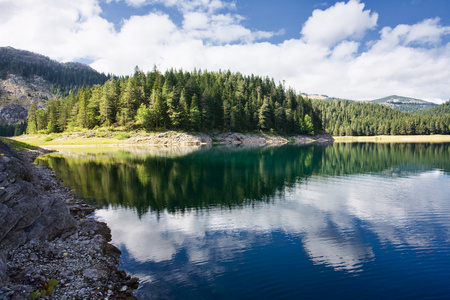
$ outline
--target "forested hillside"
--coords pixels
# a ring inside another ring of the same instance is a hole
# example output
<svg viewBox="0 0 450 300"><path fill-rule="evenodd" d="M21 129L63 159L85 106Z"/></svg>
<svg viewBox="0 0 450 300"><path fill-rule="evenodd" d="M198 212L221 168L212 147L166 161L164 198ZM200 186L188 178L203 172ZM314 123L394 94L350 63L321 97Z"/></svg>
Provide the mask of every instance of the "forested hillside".
<svg viewBox="0 0 450 300"><path fill-rule="evenodd" d="M169 70L163 74L155 69L145 74L136 67L134 75L116 79L111 78L105 84L82 88L76 93L70 93L67 97L50 100L45 109L31 106L28 116L28 132L33 133L39 131L60 132L77 128L89 128L119 126L125 129L138 129L155 130L166 129L200 131L210 131L214 130L248 132L258 131L291 134L305 133L309 134L322 132L320 112L308 99L296 94L292 89L287 89L280 84L276 85L273 79L251 76L244 76L240 73L220 72Z"/></svg>
<svg viewBox="0 0 450 300"><path fill-rule="evenodd" d="M450 114L443 111L448 111L449 102L428 110L422 114L404 112L379 104L375 104L364 102L358 102L343 100L313 100L313 105L321 111L324 131L335 136L361 136L384 135L405 135L450 134Z"/></svg>
<svg viewBox="0 0 450 300"><path fill-rule="evenodd" d="M109 78L104 74L98 72L86 65L72 62L64 63L60 63L42 55L27 51L15 49L11 47L0 47L0 79L6 79L8 74L12 74L20 76L24 78L29 78L32 76L38 76L51 84L51 92L61 95L64 95L83 86L90 86L94 84L103 84Z"/></svg>
<svg viewBox="0 0 450 300"><path fill-rule="evenodd" d="M440 105L426 110L418 111L417 113L421 115L430 116L441 116L450 115L450 101L448 101Z"/></svg>

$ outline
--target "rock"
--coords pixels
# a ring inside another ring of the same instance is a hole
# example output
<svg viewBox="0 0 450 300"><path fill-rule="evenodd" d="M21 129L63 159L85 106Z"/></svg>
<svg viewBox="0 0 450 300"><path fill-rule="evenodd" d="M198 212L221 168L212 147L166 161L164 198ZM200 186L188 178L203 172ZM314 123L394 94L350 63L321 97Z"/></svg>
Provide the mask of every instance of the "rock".
<svg viewBox="0 0 450 300"><path fill-rule="evenodd" d="M216 143L223 144L236 144L255 145L276 144L284 144L289 142L285 138L271 134L251 134L235 133L227 132L229 133L224 133L213 136Z"/></svg>
<svg viewBox="0 0 450 300"><path fill-rule="evenodd" d="M111 239L111 232L109 228L110 227L107 227L106 223L97 221L94 219L85 219L81 221L80 222L80 231L85 232L91 232L92 235L100 235L104 237L105 237L106 241L110 241Z"/></svg>
<svg viewBox="0 0 450 300"><path fill-rule="evenodd" d="M26 120L28 113L28 109L32 103L37 104L39 109L45 106L45 100L53 98L57 96L49 90L51 90L51 84L47 82L41 77L35 75L28 78L25 78L19 75L9 73L6 79L0 79L0 93L2 96L3 100L0 106L0 123L14 124Z"/></svg>
<svg viewBox="0 0 450 300"><path fill-rule="evenodd" d="M110 289L109 299L136 299L132 293L132 288L138 286L130 282L130 276L117 271L121 251L107 242L111 240L111 232L105 223L86 217L88 212L92 212L93 208L74 196L70 188L64 187L51 170L45 167L30 164L41 151L31 151L23 152L19 155L8 145L0 141L0 178L7 183L0 190L0 299L28 299L31 291L42 289L46 282L56 279L58 283L50 299L104 299ZM123 286L130 287L120 292Z"/></svg>
<svg viewBox="0 0 450 300"><path fill-rule="evenodd" d="M108 278L108 270L105 268L101 266L94 266L94 267L87 269L86 268L83 272L83 276L89 280L93 281L94 282L105 280Z"/></svg>
<svg viewBox="0 0 450 300"><path fill-rule="evenodd" d="M139 279L136 277L131 277L131 279L127 282L126 283L127 286L133 289L137 289L139 284Z"/></svg>
<svg viewBox="0 0 450 300"><path fill-rule="evenodd" d="M0 283L2 282L6 282L9 278L7 275L7 266L6 257L0 250Z"/></svg>
<svg viewBox="0 0 450 300"><path fill-rule="evenodd" d="M56 197L52 197L44 193L42 187L32 174L32 166L27 167L25 161L19 157L9 145L0 141L0 151L3 155L0 156L0 160L4 166L4 170L0 172L0 177L4 177L9 178L9 184L3 188L0 198L0 216L2 216L0 223L0 246L5 249L9 249L22 245L26 240L41 239L41 240L50 239L59 236L67 236L74 232L76 227L76 222L63 202Z"/></svg>
<svg viewBox="0 0 450 300"><path fill-rule="evenodd" d="M28 110L24 107L16 104L14 103L10 103L9 105L0 109L0 121L1 123L14 124L26 120L28 114Z"/></svg>
<svg viewBox="0 0 450 300"><path fill-rule="evenodd" d="M122 292L124 292L129 288L125 285L121 287L119 291Z"/></svg>

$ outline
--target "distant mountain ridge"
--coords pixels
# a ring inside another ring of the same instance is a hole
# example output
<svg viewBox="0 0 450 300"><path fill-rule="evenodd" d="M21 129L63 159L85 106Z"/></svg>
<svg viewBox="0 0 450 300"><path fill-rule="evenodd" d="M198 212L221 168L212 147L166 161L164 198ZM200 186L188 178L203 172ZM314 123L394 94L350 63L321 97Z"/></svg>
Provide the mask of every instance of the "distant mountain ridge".
<svg viewBox="0 0 450 300"><path fill-rule="evenodd" d="M109 76L99 72L86 65L74 62L60 63L45 56L28 51L20 50L10 47L0 47L0 123L7 124L13 124L25 121L30 105L33 103L40 107L44 107L47 100L60 96L67 95L71 90L75 91L84 86L91 86L95 84L102 84L108 80Z"/></svg>
<svg viewBox="0 0 450 300"><path fill-rule="evenodd" d="M428 109L438 106L437 104L423 100L409 97L398 96L396 95L392 95L387 97L386 97L369 101L371 103L380 104L396 109L403 111L410 112Z"/></svg>
<svg viewBox="0 0 450 300"><path fill-rule="evenodd" d="M26 78L30 78L37 75L52 85L55 93L67 94L71 90L75 90L83 86L90 86L94 84L102 84L108 80L108 76L95 70L88 66L83 64L74 62L60 63L45 56L28 51L20 50L10 47L0 47L0 78L4 80L10 74L14 74Z"/></svg>
<svg viewBox="0 0 450 300"><path fill-rule="evenodd" d="M427 101L419 99L414 98L395 95L391 95L383 98L373 100L363 101L371 103L384 105L388 107L402 111L408 112L412 112L426 110L438 106L437 104ZM321 95L313 94L309 95L304 93L303 95L307 96L311 99L324 100L344 100L355 101L357 100L334 98L336 97L330 97L326 95Z"/></svg>

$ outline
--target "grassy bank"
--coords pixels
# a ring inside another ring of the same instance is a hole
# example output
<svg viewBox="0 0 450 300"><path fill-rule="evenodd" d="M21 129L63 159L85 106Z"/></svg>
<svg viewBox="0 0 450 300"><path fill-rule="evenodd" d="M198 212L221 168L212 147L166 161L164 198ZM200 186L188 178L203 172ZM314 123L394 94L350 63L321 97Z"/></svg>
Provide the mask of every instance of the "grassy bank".
<svg viewBox="0 0 450 300"><path fill-rule="evenodd" d="M380 136L354 136L334 137L336 143L360 142L386 143L439 143L450 142L450 135L397 135L393 136L387 135L382 135Z"/></svg>
<svg viewBox="0 0 450 300"><path fill-rule="evenodd" d="M38 146L29 144L24 142L18 141L14 139L4 137L0 137L0 140L6 143L11 145L16 151L31 150L37 150L38 148Z"/></svg>
<svg viewBox="0 0 450 300"><path fill-rule="evenodd" d="M14 141L25 143L44 148L53 148L69 146L106 146L104 147L128 144L128 140L132 135L132 133L124 132L107 133L100 131L86 131L84 132L77 132L53 134L41 134L25 135L14 137Z"/></svg>

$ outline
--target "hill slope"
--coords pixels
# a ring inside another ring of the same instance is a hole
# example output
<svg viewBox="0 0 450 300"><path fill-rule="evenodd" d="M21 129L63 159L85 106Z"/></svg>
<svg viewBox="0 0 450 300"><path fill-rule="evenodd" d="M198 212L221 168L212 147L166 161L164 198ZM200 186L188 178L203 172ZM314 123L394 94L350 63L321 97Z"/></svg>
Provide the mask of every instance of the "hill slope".
<svg viewBox="0 0 450 300"><path fill-rule="evenodd" d="M94 84L103 84L109 78L104 74L99 73L88 66L77 63L60 63L42 55L27 51L15 49L11 47L0 47L0 124L14 124L26 120L29 107L33 103L40 107L44 107L47 100L59 96L66 95L71 90L77 90L83 86L90 86Z"/></svg>
<svg viewBox="0 0 450 300"><path fill-rule="evenodd" d="M377 104L381 104L389 107L403 111L411 112L412 111L417 111L431 108L437 106L437 104L430 102L418 99L400 96L394 95L370 101L369 102Z"/></svg>
<svg viewBox="0 0 450 300"><path fill-rule="evenodd" d="M313 100L311 103L321 111L324 131L335 136L362 136L385 135L411 135L444 134L450 134L450 114L439 114L433 111L438 108L445 109L444 105L432 108L429 113L425 114L426 110L419 113L404 112L384 105L369 102L341 100Z"/></svg>
<svg viewBox="0 0 450 300"><path fill-rule="evenodd" d="M448 101L440 105L424 110L419 111L418 113L423 115L438 116L446 115L450 115L450 101Z"/></svg>

